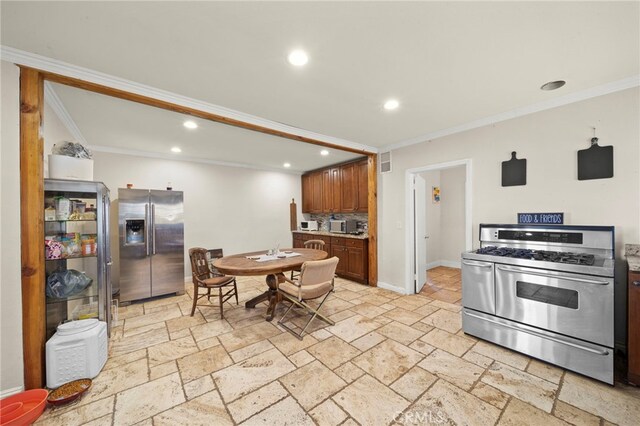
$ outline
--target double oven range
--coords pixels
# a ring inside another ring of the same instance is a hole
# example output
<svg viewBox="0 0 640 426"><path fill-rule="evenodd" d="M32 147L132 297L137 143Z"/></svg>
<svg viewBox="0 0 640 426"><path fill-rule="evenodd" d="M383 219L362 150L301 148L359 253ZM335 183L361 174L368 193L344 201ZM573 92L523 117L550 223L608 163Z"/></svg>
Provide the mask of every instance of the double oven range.
<svg viewBox="0 0 640 426"><path fill-rule="evenodd" d="M464 332L613 385L614 374L614 227L542 225L503 225L481 224L480 229L480 249L462 254L462 316Z"/></svg>

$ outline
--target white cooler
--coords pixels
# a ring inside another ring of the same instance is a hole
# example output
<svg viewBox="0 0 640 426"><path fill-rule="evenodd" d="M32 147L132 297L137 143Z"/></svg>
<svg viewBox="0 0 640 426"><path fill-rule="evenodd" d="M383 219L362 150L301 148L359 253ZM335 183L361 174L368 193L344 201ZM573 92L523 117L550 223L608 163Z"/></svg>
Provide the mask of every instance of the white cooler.
<svg viewBox="0 0 640 426"><path fill-rule="evenodd" d="M93 378L97 376L107 361L108 349L107 323L96 319L87 319L68 322L57 327L57 332L46 342L46 365L47 387L53 389L71 381L84 378Z"/></svg>

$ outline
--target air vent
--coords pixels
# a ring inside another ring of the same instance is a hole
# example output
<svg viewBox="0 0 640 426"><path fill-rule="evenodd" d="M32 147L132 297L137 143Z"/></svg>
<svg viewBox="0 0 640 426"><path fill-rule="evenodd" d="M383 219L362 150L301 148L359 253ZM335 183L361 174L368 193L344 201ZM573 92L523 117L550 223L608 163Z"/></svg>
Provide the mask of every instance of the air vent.
<svg viewBox="0 0 640 426"><path fill-rule="evenodd" d="M390 152L385 152L380 154L380 173L387 173L392 171L391 160L391 152L389 151Z"/></svg>

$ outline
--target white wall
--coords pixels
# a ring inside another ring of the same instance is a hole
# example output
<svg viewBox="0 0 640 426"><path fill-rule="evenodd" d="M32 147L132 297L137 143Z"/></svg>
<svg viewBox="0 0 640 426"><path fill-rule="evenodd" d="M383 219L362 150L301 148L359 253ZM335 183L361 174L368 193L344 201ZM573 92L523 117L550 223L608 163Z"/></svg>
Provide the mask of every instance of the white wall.
<svg viewBox="0 0 640 426"><path fill-rule="evenodd" d="M0 261L0 397L21 390L24 384L23 375L21 291L20 213L19 158L19 68L13 64L2 61L0 89L1 102L0 115L1 119L0 168L1 177L0 188L0 246L1 250Z"/></svg>
<svg viewBox="0 0 640 426"><path fill-rule="evenodd" d="M441 259L441 203L433 203L432 196L432 188L441 186L441 172L437 170L425 172L419 174L425 179L426 194L424 194L425 209L426 215L426 232L428 237L427 244L427 269L440 265Z"/></svg>
<svg viewBox="0 0 640 426"><path fill-rule="evenodd" d="M131 156L99 152L94 152L94 179L105 183L110 190L112 201L118 198L118 188L124 188L128 182L141 189L164 189L170 181L174 190L184 191L185 225L185 276L190 276L188 247L224 248L225 254L230 254L272 248L278 241L283 248L292 246L289 216L289 205L292 199L301 200L301 180L300 175L197 163ZM114 265L114 279L119 279L118 267ZM112 227L112 234L118 230Z"/></svg>
<svg viewBox="0 0 640 426"><path fill-rule="evenodd" d="M465 187L466 173L464 165L441 170L441 219L440 258L445 266L460 267L460 256L465 248Z"/></svg>
<svg viewBox="0 0 640 426"><path fill-rule="evenodd" d="M477 236L479 223L515 223L517 212L565 212L565 224L616 225L616 255L619 260L623 253L624 243L637 243L640 239L640 100L640 89L634 88L502 122L393 151L393 172L380 175L379 207L380 211L379 248L379 281L409 291L411 287L406 272L404 223L405 219L405 169L463 159L472 159L472 218L474 247L478 245ZM577 150L588 148L592 133L592 126L596 127L602 145L614 145L614 178L585 181L577 181ZM527 186L501 187L501 162L510 159L510 151L517 151L519 158L527 158ZM616 289L616 337L622 337L625 305L624 275L618 267Z"/></svg>
<svg viewBox="0 0 640 426"><path fill-rule="evenodd" d="M64 141L76 141L55 113L53 109L46 103L47 99L45 94L44 124L43 129L44 147L43 151L44 157L44 177L49 178L48 169L48 157L54 145Z"/></svg>

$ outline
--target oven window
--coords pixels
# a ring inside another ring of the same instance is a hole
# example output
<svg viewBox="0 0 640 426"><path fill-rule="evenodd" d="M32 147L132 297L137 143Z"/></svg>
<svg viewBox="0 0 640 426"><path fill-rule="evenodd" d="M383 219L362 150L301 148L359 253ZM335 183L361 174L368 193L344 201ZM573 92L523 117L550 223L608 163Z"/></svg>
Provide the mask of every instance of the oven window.
<svg viewBox="0 0 640 426"><path fill-rule="evenodd" d="M559 288L520 281L517 281L516 286L516 293L517 297L554 305L572 309L578 309L578 292L574 290Z"/></svg>

